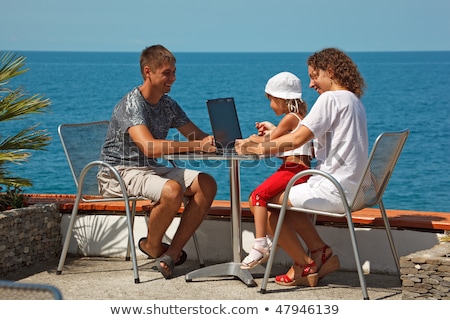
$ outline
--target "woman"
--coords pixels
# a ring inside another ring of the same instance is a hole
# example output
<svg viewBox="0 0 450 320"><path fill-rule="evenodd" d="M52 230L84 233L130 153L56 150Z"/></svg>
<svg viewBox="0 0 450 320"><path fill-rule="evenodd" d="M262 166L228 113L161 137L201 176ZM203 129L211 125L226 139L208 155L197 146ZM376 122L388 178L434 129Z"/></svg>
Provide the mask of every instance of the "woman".
<svg viewBox="0 0 450 320"><path fill-rule="evenodd" d="M301 146L312 139L316 140L315 152L317 161L317 169L333 175L342 186L349 201L353 199L358 183L366 164L368 156L368 138L365 108L360 99L363 94L365 83L352 59L339 49L328 48L310 55L307 61L310 87L316 90L320 95L308 114L302 121L302 125L296 132L282 136L269 142L258 143L237 141L237 151L241 154L274 154ZM276 283L287 286L297 285L316 286L319 279L339 268L339 260L330 247L323 241L306 213L287 212L283 224L279 240L279 244L295 262L285 275L276 276ZM307 182L293 186L289 195L288 205L310 209L342 211L343 207L339 196L332 183L321 176L312 175ZM276 226L278 212L272 211L269 216L269 232L273 233ZM282 203L284 192L270 199L275 203ZM311 257L307 255L299 240L299 234L311 253Z"/></svg>

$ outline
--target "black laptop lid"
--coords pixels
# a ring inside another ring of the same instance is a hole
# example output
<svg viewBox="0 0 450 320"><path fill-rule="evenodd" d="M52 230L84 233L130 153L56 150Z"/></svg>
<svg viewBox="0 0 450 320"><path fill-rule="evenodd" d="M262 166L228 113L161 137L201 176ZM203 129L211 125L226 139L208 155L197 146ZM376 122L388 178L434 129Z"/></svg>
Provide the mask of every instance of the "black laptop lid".
<svg viewBox="0 0 450 320"><path fill-rule="evenodd" d="M217 149L230 149L234 148L235 139L242 139L241 131L237 115L234 98L225 98L211 99L206 101L208 111L212 130L215 140Z"/></svg>

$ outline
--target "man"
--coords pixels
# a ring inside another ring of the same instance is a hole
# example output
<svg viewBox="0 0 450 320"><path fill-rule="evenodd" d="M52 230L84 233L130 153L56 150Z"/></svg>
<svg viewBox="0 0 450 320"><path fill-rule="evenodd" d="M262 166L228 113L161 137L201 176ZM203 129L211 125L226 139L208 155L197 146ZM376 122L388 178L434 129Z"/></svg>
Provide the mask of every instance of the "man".
<svg viewBox="0 0 450 320"><path fill-rule="evenodd" d="M210 175L192 170L162 166L154 160L163 155L191 151L215 152L214 139L198 128L187 116L175 100L167 95L176 79L176 60L173 54L161 45L154 45L143 50L140 59L140 65L143 83L124 96L114 108L102 153L101 158L118 169L127 187L127 191L130 196L142 196L156 202L148 221L148 236L139 240L139 249L152 258L157 258L157 267L166 279L171 278L174 266L183 263L186 259L186 254L182 249L203 220L215 196L217 188L216 182ZM120 195L120 184L104 169L98 176L100 190L105 196ZM190 197L177 230L170 245L162 243L163 236L180 208L184 197ZM176 128L188 141L166 140L169 128Z"/></svg>

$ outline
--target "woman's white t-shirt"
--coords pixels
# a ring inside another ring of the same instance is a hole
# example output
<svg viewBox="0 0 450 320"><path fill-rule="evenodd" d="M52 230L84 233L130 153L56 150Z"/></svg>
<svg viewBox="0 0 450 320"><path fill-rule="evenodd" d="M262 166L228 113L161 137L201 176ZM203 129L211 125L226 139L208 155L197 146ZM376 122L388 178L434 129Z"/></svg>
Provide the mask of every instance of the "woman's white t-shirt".
<svg viewBox="0 0 450 320"><path fill-rule="evenodd" d="M336 91L328 91L320 95L308 114L302 121L302 125L308 127L314 135L317 164L316 168L332 175L342 186L346 194L348 201L352 201L368 159L368 137L365 107L357 96L350 91L340 90ZM308 187L319 191L318 196L328 195L332 197L331 201L339 203L340 199L334 186L324 177L314 174L307 182ZM300 198L315 196L306 192L302 195L302 183L291 189L289 197L291 204L305 207L306 199ZM313 205L319 201L311 201Z"/></svg>

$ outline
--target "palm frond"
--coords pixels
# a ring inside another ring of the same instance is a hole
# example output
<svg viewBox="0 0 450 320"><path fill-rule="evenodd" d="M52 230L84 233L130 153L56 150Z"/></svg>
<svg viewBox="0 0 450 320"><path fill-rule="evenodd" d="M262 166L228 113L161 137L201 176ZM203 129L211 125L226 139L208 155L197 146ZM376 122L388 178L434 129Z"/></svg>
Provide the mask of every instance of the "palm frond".
<svg viewBox="0 0 450 320"><path fill-rule="evenodd" d="M0 166L7 162L12 163L21 163L27 161L31 154L30 152L27 152L23 150L15 150L17 151L12 151L4 152L0 151Z"/></svg>
<svg viewBox="0 0 450 320"><path fill-rule="evenodd" d="M0 185L17 187L24 186L32 186L31 180L18 177L7 177L3 176L5 177L0 177Z"/></svg>
<svg viewBox="0 0 450 320"><path fill-rule="evenodd" d="M12 78L24 73L28 71L28 69L20 69L24 66L26 57L22 56L18 56L13 53L6 52L1 55L0 60L0 86L4 85Z"/></svg>
<svg viewBox="0 0 450 320"><path fill-rule="evenodd" d="M36 130L39 124L33 126L22 130L13 136L8 137L1 141L0 142L0 152L3 150L19 150L23 149L36 150L40 150L47 146L50 142L51 138L46 130Z"/></svg>
<svg viewBox="0 0 450 320"><path fill-rule="evenodd" d="M40 95L37 94L27 97L22 93L22 89L20 88L13 91L10 91L9 94L4 97L4 99L0 100L0 121L17 120L21 119L25 116L29 114L43 113L47 111L46 109L50 104L50 99L45 99Z"/></svg>
<svg viewBox="0 0 450 320"><path fill-rule="evenodd" d="M39 94L29 95L20 87L13 89L6 87L10 79L29 71L24 68L25 57L10 53L2 53L0 57L0 121L19 120L30 114L44 113L50 104L50 100L45 98ZM20 186L32 186L31 180L18 177L13 177L7 169L7 164L12 163L19 164L28 160L31 155L30 150L43 150L49 143L51 139L47 130L37 130L39 123L30 127L26 128L15 134L6 137L0 136L0 186L5 184L8 188L15 187L14 192L21 192ZM5 132L0 133L5 134Z"/></svg>

